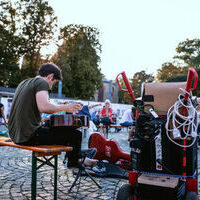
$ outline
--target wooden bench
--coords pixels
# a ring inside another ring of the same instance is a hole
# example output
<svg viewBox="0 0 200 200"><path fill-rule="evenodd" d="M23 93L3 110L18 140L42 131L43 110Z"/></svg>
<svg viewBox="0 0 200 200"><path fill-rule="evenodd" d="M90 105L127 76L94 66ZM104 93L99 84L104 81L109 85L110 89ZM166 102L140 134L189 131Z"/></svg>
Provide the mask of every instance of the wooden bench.
<svg viewBox="0 0 200 200"><path fill-rule="evenodd" d="M57 156L64 152L72 151L72 147L61 145L46 145L32 146L18 145L14 143L10 140L10 138L0 136L0 146L6 146L23 149L32 151L32 173L31 192L31 198L32 200L36 200L36 196L37 178L37 170L41 168L42 166L47 165L54 168L54 200L58 199L57 198L57 172L58 162L58 158ZM50 162L54 157L54 164ZM39 166L37 166L37 161L41 162ZM43 160L38 157L42 157L45 159ZM47 158L46 157L46 156L52 156Z"/></svg>
<svg viewBox="0 0 200 200"><path fill-rule="evenodd" d="M129 128L130 129L134 126L125 126L113 124L108 125L104 125L101 124L96 126L98 128L106 128L106 139L108 139L108 135L109 131L108 132L109 128L118 128L116 127L123 128Z"/></svg>

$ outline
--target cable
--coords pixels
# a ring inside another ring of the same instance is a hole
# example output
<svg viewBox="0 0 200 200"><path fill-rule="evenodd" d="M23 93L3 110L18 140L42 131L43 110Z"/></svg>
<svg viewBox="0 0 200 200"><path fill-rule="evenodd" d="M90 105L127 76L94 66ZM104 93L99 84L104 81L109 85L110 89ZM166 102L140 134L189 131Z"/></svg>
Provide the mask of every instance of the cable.
<svg viewBox="0 0 200 200"><path fill-rule="evenodd" d="M169 173L173 175L175 174L170 170L162 163L161 159L156 159L157 162Z"/></svg>
<svg viewBox="0 0 200 200"><path fill-rule="evenodd" d="M115 196L116 194L117 188L119 184L123 178L121 178L118 180L119 181L115 183L115 186L113 194L113 200L115 200ZM122 177L128 172L125 170L124 171L122 175Z"/></svg>
<svg viewBox="0 0 200 200"><path fill-rule="evenodd" d="M197 113L196 109L195 109L190 97L192 96L192 94L181 88L179 89L185 94L187 93L189 96L187 102L185 102L183 93L178 96L178 99L173 106L170 107L167 114L167 121L165 126L166 130L167 137L168 137L170 141L177 145L181 147L191 147L195 142L198 136L197 133L197 122L196 117L197 119ZM171 131L174 137L175 138L179 138L180 140L184 140L188 138L189 137L193 138L193 140L191 144L187 145L182 145L176 142L171 138L169 134ZM183 108L185 108L186 112L181 114L180 109L182 112ZM171 124L172 128L169 128Z"/></svg>

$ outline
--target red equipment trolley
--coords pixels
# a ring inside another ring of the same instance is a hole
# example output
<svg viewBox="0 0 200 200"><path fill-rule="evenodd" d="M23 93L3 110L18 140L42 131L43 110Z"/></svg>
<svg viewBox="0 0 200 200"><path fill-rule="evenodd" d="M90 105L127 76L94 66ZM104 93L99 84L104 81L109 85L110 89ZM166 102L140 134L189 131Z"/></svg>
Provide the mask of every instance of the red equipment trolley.
<svg viewBox="0 0 200 200"><path fill-rule="evenodd" d="M180 136L176 138L170 135L171 140L175 140L181 147L178 146L169 140L166 133L166 127L167 115L162 115L159 110L157 115L153 106L149 104L145 105L143 100L136 100L133 93L131 86L126 76L125 71L117 75L116 79L120 89L129 93L133 102L135 121L136 119L135 134L130 144L131 150L131 159L132 169L129 173L129 184L122 185L118 191L117 200L124 200L128 199L137 200L157 200L155 199L164 200L198 200L197 167L197 135L194 134L194 138L190 137L184 137L184 133L180 132ZM196 99L190 96L191 91L197 87L198 75L194 69L190 68L188 72L187 81L185 84L185 92L182 96L182 107L178 109L182 112L183 116L188 116L187 109L188 102L191 101L193 106L195 109ZM119 82L119 76L123 76L122 77L127 89L122 88ZM148 98L148 102L154 101L153 96L147 95L141 98ZM179 121L175 123L183 124L184 120L178 115ZM191 131L188 126L184 126L184 131ZM145 112L145 106L149 107L148 113ZM182 135L184 139L180 142L177 138L181 138ZM169 119L169 126L172 127L172 123ZM149 136L142 134L148 132ZM170 101L168 96L165 101ZM161 93L157 95L161 97ZM187 149L186 147L190 145Z"/></svg>

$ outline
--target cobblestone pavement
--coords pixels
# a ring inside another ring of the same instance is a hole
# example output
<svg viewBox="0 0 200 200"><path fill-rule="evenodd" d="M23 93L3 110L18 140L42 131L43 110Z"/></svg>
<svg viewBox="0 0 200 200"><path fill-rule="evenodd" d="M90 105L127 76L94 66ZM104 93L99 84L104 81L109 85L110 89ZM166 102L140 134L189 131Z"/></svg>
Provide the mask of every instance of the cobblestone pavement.
<svg viewBox="0 0 200 200"><path fill-rule="evenodd" d="M0 147L1 151L0 156L0 200L26 200L31 199L31 152L26 150L19 149L8 147ZM73 188L72 192L69 195L68 190L74 180L72 170L67 169L63 163L63 159L64 155L60 155L58 161L58 199L62 200L81 199L88 200L92 199L103 200L115 199L114 194L114 190L118 188L121 184L129 180L122 180L111 178L95 178L98 183L102 186L102 189L98 189L98 187L87 177L82 177L80 187L77 186ZM41 199L46 200L53 200L53 169L47 166L40 168L37 175L38 180L37 183L37 200ZM128 143L127 141L128 135L127 133L113 133L109 136L120 137L121 146L127 149ZM87 148L88 135L87 137L83 137L83 149Z"/></svg>
<svg viewBox="0 0 200 200"><path fill-rule="evenodd" d="M0 200L27 200L31 199L31 152L25 150L8 147L1 147L0 160ZM60 155L58 161L59 165L58 170L58 200L70 200L74 199L89 200L95 199L96 200L107 200L116 199L116 192L121 184L129 182L128 180L113 178L95 178L98 183L102 186L102 189L98 189L98 187L87 177L83 177L81 182L80 187L77 186L73 188L72 192L68 194L68 189L69 189L74 179L74 177L71 170L68 170L62 161L64 155ZM37 193L37 200L53 200L53 171L50 167L46 166L38 170ZM123 151L130 152L129 146L127 140L128 134L125 130L118 133L112 132L114 130L111 130L112 134L109 134L109 139L112 138L118 142ZM83 138L83 149L87 148L88 135Z"/></svg>

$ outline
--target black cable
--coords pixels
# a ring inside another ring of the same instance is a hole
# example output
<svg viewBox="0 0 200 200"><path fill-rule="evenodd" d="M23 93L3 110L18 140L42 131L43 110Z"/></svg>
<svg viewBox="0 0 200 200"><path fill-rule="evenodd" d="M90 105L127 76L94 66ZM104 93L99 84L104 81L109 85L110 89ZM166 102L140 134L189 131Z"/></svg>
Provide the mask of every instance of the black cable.
<svg viewBox="0 0 200 200"><path fill-rule="evenodd" d="M164 165L160 159L156 159L157 162L168 172L173 175L176 175Z"/></svg>
<svg viewBox="0 0 200 200"><path fill-rule="evenodd" d="M77 185L76 183L77 189L74 199L77 199L77 196L80 188L81 180L82 177L80 175L79 182ZM81 171L81 173L82 173L82 172Z"/></svg>
<svg viewBox="0 0 200 200"><path fill-rule="evenodd" d="M72 173L73 173L74 178L76 178L77 174L78 176L79 170L81 174L80 175L77 181L79 182L74 185L75 187L76 185L77 189L75 195L72 196L74 197L72 198L77 199L78 193L80 188L82 177L82 169L78 168L79 169L74 169ZM78 172L75 176L75 170L78 170ZM84 157L82 162L84 162L85 158ZM86 167L84 166L79 166L82 167ZM80 164L83 165L83 163Z"/></svg>
<svg viewBox="0 0 200 200"><path fill-rule="evenodd" d="M115 200L115 195L117 188L118 185L123 178L121 178L121 180L120 178L116 184L115 183L115 188L113 194L113 200ZM127 173L126 169L122 175L122 176L126 175L124 174Z"/></svg>

